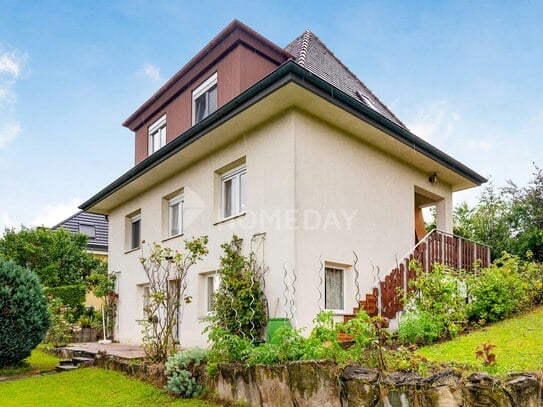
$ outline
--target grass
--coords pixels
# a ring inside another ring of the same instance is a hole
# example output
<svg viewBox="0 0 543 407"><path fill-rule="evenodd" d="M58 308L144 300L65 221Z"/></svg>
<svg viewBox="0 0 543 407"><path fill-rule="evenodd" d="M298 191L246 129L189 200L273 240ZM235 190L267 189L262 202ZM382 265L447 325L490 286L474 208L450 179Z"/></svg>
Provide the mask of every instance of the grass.
<svg viewBox="0 0 543 407"><path fill-rule="evenodd" d="M469 365L478 370L500 375L514 371L543 371L543 307L539 307L526 314L490 325L481 329L446 342L420 348L418 352L434 362L456 362ZM493 366L483 366L480 360L475 359L476 346L488 340L497 347L494 350L497 363Z"/></svg>
<svg viewBox="0 0 543 407"><path fill-rule="evenodd" d="M53 375L32 377L0 383L0 394L2 394L2 406L102 406L131 406L144 405L148 407L155 406L166 406L209 407L218 405L200 400L183 400L170 397L164 391L146 383L127 377L117 372L95 368L87 368Z"/></svg>
<svg viewBox="0 0 543 407"><path fill-rule="evenodd" d="M54 370L55 367L60 359L56 357L46 353L43 351L44 345L38 345L38 347L32 351L31 355L27 358L19 365L0 369L0 377L4 376L25 375L31 375Z"/></svg>

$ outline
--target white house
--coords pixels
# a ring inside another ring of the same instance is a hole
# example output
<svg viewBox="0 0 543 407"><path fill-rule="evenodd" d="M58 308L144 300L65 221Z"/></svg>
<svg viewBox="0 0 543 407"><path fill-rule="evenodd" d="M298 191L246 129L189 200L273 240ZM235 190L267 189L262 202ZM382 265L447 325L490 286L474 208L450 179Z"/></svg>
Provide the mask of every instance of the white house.
<svg viewBox="0 0 543 407"><path fill-rule="evenodd" d="M310 326L319 309L332 309L339 319L352 314L361 299L407 254L424 235L419 208L434 204L437 211L437 228L452 233L452 192L484 184L485 178L415 135L309 30L283 49L237 21L232 22L123 123L135 133L135 166L80 206L85 211L109 215L109 268L118 273L119 300L118 341L138 344L146 278L139 261L141 240L182 249L183 239L203 235L209 236L209 255L191 270L188 289L194 301L186 306L179 331L182 346L207 345L202 318L206 316L221 253L220 244L231 239L233 232L242 238L245 251L253 250L267 268L265 289L271 317L288 316L295 327ZM439 239L440 247L464 253L467 249ZM377 298L376 311L385 310L385 299ZM439 238L454 238L442 233Z"/></svg>

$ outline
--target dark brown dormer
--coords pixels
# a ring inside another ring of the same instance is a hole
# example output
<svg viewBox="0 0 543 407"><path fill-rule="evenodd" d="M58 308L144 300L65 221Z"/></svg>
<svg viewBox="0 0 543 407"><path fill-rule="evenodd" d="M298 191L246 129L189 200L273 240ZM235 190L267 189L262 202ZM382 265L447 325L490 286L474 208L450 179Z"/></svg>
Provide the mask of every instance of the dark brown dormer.
<svg viewBox="0 0 543 407"><path fill-rule="evenodd" d="M273 71L281 64L291 57L289 53L238 21L234 20L124 122L123 125L135 132L135 164L140 162L162 146L180 135L200 120L240 94L252 85Z"/></svg>

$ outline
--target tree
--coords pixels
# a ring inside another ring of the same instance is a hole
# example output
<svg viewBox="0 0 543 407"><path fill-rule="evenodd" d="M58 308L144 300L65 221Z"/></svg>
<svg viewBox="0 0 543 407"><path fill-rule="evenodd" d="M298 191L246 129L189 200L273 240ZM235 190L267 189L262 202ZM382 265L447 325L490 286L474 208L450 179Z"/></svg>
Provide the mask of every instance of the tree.
<svg viewBox="0 0 543 407"><path fill-rule="evenodd" d="M185 241L185 253L178 252L155 243L150 248L150 256L139 258L149 282L149 293L146 298L147 304L143 309L148 318L141 322L143 329L143 345L147 358L151 361L157 363L164 363L168 357L175 349L175 328L181 321L183 306L191 301L191 297L187 295L188 277L188 272L191 267L202 259L208 252L206 247L208 239L204 236Z"/></svg>
<svg viewBox="0 0 543 407"><path fill-rule="evenodd" d="M520 256L526 257L528 255L532 256L535 261L543 262L543 174L542 169L535 166L534 178L528 183L526 187L520 188L510 181L508 187L503 189L510 197L512 205L510 215L511 230L513 237L511 244L511 252Z"/></svg>
<svg viewBox="0 0 543 407"><path fill-rule="evenodd" d="M543 262L543 170L535 166L534 178L524 187L519 187L510 180L507 186L496 190L491 183L484 189L477 205L470 209L465 202L455 208L454 217L454 231L461 236L488 244L492 249L493 258L498 258L505 252L516 255L522 258L530 258L539 262Z"/></svg>
<svg viewBox="0 0 543 407"><path fill-rule="evenodd" d="M0 259L0 368L20 362L30 355L31 351L41 342L50 324L50 318L47 306L47 302L43 294L42 286L35 274L13 262Z"/></svg>
<svg viewBox="0 0 543 407"><path fill-rule="evenodd" d="M14 262L21 266L29 269L37 274L42 284L48 287L54 287L66 285L86 284L86 280L92 271L100 267L101 261L90 254L86 252L87 237L82 234L73 234L64 229L52 230L43 227L35 228L27 228L23 226L19 232L14 229L5 228L4 236L0 239L0 257Z"/></svg>
<svg viewBox="0 0 543 407"><path fill-rule="evenodd" d="M466 203L461 204L455 208L453 217L454 221L454 230L456 234L466 238L484 243L490 246L494 258L500 257L502 253L510 250L512 234L510 220L511 202L507 199L507 195L497 192L492 184L489 184L483 191L476 206L470 210Z"/></svg>

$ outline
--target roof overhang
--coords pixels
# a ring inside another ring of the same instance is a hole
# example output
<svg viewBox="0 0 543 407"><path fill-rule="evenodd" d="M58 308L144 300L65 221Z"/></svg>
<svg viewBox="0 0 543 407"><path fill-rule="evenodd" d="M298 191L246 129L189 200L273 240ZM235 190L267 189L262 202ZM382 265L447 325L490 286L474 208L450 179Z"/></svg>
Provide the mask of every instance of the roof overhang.
<svg viewBox="0 0 543 407"><path fill-rule="evenodd" d="M91 212L107 214L114 208L131 199L216 150L228 144L245 132L262 124L290 108L299 108L361 139L365 142L429 174L436 172L440 180L451 185L454 191L470 188L486 182L485 178L435 147L346 94L292 61L287 61L276 70L153 154L145 159L81 205L81 209Z"/></svg>

